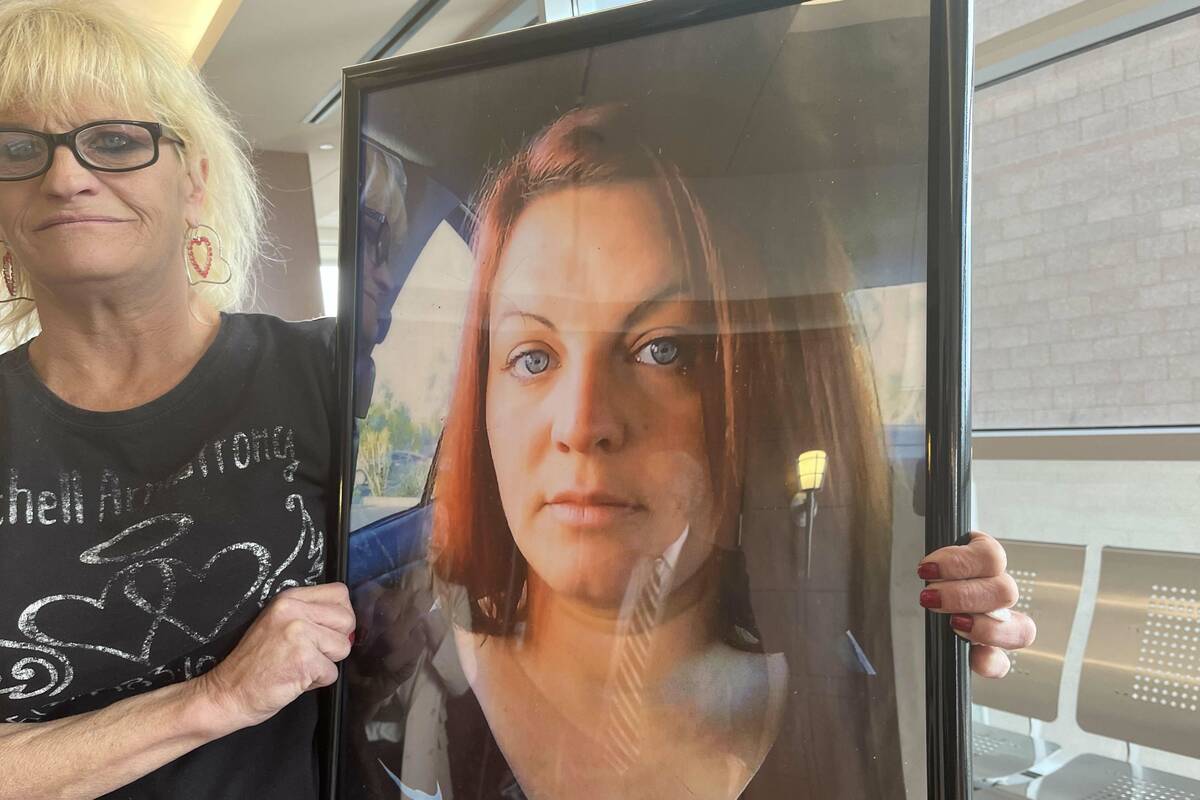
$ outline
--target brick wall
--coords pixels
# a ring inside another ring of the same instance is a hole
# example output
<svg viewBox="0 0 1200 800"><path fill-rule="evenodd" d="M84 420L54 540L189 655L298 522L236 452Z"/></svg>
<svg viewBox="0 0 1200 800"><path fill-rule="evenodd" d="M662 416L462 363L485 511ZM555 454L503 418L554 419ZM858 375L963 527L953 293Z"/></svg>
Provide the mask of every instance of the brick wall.
<svg viewBox="0 0 1200 800"><path fill-rule="evenodd" d="M1080 0L975 0L975 42L981 42L1076 4Z"/></svg>
<svg viewBox="0 0 1200 800"><path fill-rule="evenodd" d="M975 101L974 156L974 428L1200 424L1200 17L1194 16L1080 55L979 92Z"/></svg>

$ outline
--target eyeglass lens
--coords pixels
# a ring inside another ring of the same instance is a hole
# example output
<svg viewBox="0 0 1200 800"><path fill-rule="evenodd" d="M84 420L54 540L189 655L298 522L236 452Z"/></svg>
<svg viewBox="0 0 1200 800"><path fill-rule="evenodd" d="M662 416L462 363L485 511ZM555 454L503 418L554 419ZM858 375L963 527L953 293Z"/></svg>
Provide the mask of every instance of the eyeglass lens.
<svg viewBox="0 0 1200 800"><path fill-rule="evenodd" d="M364 247L376 265L386 265L388 261L390 252L390 226L386 218L374 213L365 213L360 220Z"/></svg>
<svg viewBox="0 0 1200 800"><path fill-rule="evenodd" d="M77 133L75 142L77 154L86 165L103 170L119 170L134 169L148 165L155 159L155 140L149 130L136 125L108 123L86 128ZM36 174L45 168L52 157L46 140L29 133L18 131L0 131L0 178L18 178Z"/></svg>

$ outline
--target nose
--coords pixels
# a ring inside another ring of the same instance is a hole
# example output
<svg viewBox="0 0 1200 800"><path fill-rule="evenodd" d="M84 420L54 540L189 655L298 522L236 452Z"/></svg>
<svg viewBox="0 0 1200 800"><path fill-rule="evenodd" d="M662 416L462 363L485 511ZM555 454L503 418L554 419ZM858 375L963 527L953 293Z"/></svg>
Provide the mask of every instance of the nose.
<svg viewBox="0 0 1200 800"><path fill-rule="evenodd" d="M386 296L394 290L392 274L387 263L377 261L373 256L367 255L364 270L372 282L379 288L381 295L381 302L388 299Z"/></svg>
<svg viewBox="0 0 1200 800"><path fill-rule="evenodd" d="M43 188L46 193L57 198L70 199L78 195L94 191L96 183L96 176L79 162L69 148L64 145L58 145L52 155L51 167L43 177Z"/></svg>
<svg viewBox="0 0 1200 800"><path fill-rule="evenodd" d="M564 369L551 400L555 405L551 436L558 452L597 453L615 452L624 446L627 435L627 425L623 419L617 396L617 387L607 374L600 359L578 359L575 364Z"/></svg>

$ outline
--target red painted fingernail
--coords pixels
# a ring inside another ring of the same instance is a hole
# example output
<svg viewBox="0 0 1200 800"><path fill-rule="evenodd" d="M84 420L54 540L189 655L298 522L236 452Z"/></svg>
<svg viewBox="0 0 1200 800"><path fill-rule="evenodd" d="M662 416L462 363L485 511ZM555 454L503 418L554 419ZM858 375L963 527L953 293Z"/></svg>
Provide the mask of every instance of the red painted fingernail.
<svg viewBox="0 0 1200 800"><path fill-rule="evenodd" d="M920 605L928 609L936 609L941 607L942 601L940 591L936 589L924 589L920 594Z"/></svg>
<svg viewBox="0 0 1200 800"><path fill-rule="evenodd" d="M935 562L924 562L919 565L917 572L920 579L928 581L940 579L940 566Z"/></svg>
<svg viewBox="0 0 1200 800"><path fill-rule="evenodd" d="M974 619L972 615L964 614L955 614L950 617L950 623L951 627L958 631L965 633L969 633L972 629Z"/></svg>
<svg viewBox="0 0 1200 800"><path fill-rule="evenodd" d="M349 642L353 645L355 641L356 637L356 631L351 631L348 636Z"/></svg>

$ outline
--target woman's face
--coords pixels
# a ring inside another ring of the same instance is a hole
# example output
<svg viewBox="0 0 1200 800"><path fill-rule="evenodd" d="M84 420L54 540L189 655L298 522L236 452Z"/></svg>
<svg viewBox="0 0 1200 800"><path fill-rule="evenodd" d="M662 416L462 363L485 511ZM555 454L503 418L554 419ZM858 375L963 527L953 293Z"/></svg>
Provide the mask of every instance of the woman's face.
<svg viewBox="0 0 1200 800"><path fill-rule="evenodd" d="M66 147L58 147L47 174L23 181L0 182L0 238L6 240L19 266L42 289L96 286L100 282L136 276L143 278L166 269L178 269L181 277L184 273L182 246L188 222L198 222L204 195L203 180L190 175L174 145L162 140L159 161L144 169L123 173L94 172L81 165ZM0 125L57 133L72 130L90 121L128 117L100 108L67 119L28 112L0 112Z"/></svg>
<svg viewBox="0 0 1200 800"><path fill-rule="evenodd" d="M695 299L686 288L684 264L654 193L642 183L621 183L555 191L535 200L519 217L501 259L490 305L490 349L486 395L486 426L505 514L519 549L538 578L553 590L605 610L619 606L633 567L641 560L662 555L687 529L690 535L673 577L676 584L697 570L711 549L714 521L712 482L706 453L701 398L691 369L698 324Z"/></svg>

